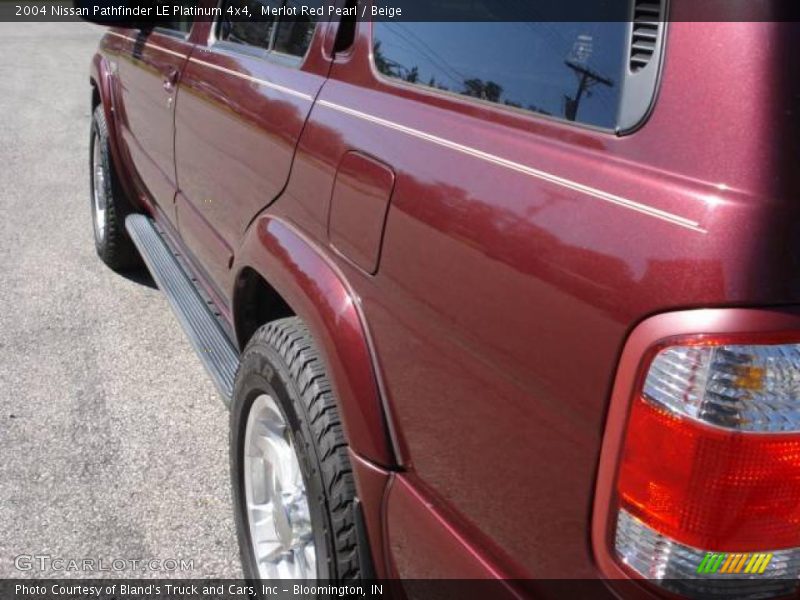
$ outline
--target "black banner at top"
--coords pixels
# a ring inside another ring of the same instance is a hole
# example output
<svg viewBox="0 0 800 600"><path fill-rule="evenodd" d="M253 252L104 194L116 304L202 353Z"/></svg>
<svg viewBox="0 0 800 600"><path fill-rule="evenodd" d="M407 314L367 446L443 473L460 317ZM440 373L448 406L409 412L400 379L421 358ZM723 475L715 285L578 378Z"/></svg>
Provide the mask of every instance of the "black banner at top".
<svg viewBox="0 0 800 600"><path fill-rule="evenodd" d="M0 0L0 21L71 21L81 19L117 24L122 20L156 24L180 18L190 18L194 20L216 20L223 17L236 21L260 21L276 19L325 20L356 19L362 21L434 22L600 22L655 18L660 21L695 22L729 21L800 22L800 3L795 0L574 0L567 2L563 0L283 0L246 0L211 2L203 0Z"/></svg>

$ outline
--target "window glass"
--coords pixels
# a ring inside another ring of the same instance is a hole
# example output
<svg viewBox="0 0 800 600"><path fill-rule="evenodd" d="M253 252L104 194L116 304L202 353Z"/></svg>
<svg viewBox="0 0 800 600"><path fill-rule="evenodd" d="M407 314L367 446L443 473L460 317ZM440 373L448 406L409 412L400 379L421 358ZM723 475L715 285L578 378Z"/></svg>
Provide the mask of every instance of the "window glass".
<svg viewBox="0 0 800 600"><path fill-rule="evenodd" d="M282 20L278 23L276 36L274 50L282 53L300 57L304 56L310 44L314 32L316 21L308 17L299 16L300 7L302 3L298 0L289 0L286 2L287 8L295 7L298 15L297 20ZM309 6L314 6L313 2L304 3Z"/></svg>
<svg viewBox="0 0 800 600"><path fill-rule="evenodd" d="M274 26L274 19L267 16L262 16L262 6L276 6L277 4L268 0L226 0L222 5L222 15L219 21L217 33L218 39L225 41L246 45L269 50ZM258 20L250 20L240 16L244 7L251 16L255 15Z"/></svg>
<svg viewBox="0 0 800 600"><path fill-rule="evenodd" d="M157 25L158 27L188 34L191 28L194 18L191 16L174 16L163 21L159 20ZM177 5L191 8L195 8L197 3L196 0L181 0L174 3Z"/></svg>
<svg viewBox="0 0 800 600"><path fill-rule="evenodd" d="M625 67L627 23L620 22L377 22L373 23L373 44L375 67L383 75L411 83L532 112L608 128L615 127L620 95L620 86Z"/></svg>
<svg viewBox="0 0 800 600"><path fill-rule="evenodd" d="M218 24L217 35L218 39L299 57L304 57L312 39L316 23L315 19L301 15L300 6L316 7L321 4L321 0L304 1L300 0L225 0L222 5L222 16ZM270 7L270 14L293 13L297 15L293 21L286 17L271 18L262 12L262 7ZM251 18L242 17L245 7Z"/></svg>

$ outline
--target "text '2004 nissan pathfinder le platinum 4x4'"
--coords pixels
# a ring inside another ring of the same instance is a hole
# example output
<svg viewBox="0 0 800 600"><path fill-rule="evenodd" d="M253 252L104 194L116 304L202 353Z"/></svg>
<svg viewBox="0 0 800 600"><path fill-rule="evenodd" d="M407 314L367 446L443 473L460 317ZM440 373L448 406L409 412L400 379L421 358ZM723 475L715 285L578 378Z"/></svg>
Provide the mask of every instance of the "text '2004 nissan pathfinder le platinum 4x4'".
<svg viewBox="0 0 800 600"><path fill-rule="evenodd" d="M690 0L614 0L616 20L524 22L491 20L493 1L470 2L451 22L294 18L233 19L237 9L257 10L261 0L201 0L198 7L221 8L217 17L116 23L106 32L92 63L91 197L97 253L114 270L145 260L230 409L232 484L244 569L248 578L343 579L503 579L508 594L529 594L542 579L590 579L633 596L747 593L762 597L792 593L800 570L800 208L797 183L799 81L796 25L777 22L689 22Z"/></svg>

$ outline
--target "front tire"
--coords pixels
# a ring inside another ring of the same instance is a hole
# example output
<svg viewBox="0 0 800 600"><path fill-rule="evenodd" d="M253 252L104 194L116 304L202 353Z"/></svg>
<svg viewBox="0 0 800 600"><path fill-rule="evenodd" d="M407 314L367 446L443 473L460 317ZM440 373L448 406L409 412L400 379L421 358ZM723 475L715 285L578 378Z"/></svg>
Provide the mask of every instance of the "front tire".
<svg viewBox="0 0 800 600"><path fill-rule="evenodd" d="M124 271L141 266L141 259L124 226L125 217L133 212L130 204L125 196L113 165L109 144L108 130L102 105L98 105L93 114L90 142L90 185L92 216L95 246L98 255L105 264L115 271Z"/></svg>
<svg viewBox="0 0 800 600"><path fill-rule="evenodd" d="M362 577L356 521L356 495L347 446L335 400L323 363L308 330L297 317L275 321L263 326L254 334L242 355L236 377L231 412L230 448L235 517L245 577L252 579L292 578L352 581Z"/></svg>

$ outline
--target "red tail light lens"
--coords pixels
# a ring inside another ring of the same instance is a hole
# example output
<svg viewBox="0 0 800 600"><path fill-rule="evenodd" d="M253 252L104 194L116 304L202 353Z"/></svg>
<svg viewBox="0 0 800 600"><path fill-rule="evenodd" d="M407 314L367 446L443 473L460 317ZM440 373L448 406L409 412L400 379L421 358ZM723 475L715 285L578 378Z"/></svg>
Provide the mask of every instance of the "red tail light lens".
<svg viewBox="0 0 800 600"><path fill-rule="evenodd" d="M621 506L653 529L679 542L699 548L736 552L800 546L800 435L747 434L708 427L658 408L643 397L634 401L630 417L617 486Z"/></svg>

